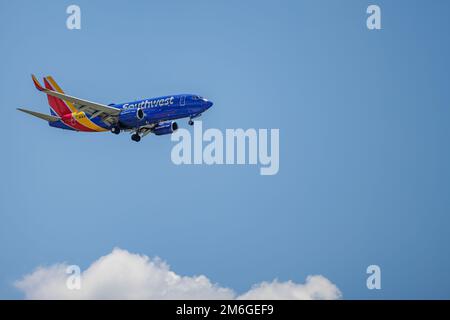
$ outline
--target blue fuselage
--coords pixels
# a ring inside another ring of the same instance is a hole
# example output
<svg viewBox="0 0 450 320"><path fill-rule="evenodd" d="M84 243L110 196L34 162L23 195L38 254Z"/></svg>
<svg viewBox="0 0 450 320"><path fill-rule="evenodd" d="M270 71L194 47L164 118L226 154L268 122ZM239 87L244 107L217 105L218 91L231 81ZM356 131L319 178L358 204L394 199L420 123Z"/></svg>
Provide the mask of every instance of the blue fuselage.
<svg viewBox="0 0 450 320"><path fill-rule="evenodd" d="M118 124L121 129L132 129L154 123L156 123L188 117L195 118L208 109L213 105L213 103L199 96L190 94L186 94L182 95L165 96L156 98L147 99L121 104L113 104L114 107L122 109L119 118L119 122Z"/></svg>
<svg viewBox="0 0 450 320"><path fill-rule="evenodd" d="M59 121L49 122L50 126L64 129L82 131L104 131L113 129L124 130L134 130L149 125L162 123L166 121L189 117L192 119L197 117L212 106L212 102L197 95L189 94L176 95L153 98L118 104L111 104L109 105L122 110L121 111L116 122L112 125L103 121L101 117L90 117L82 112L69 114ZM79 122L85 125L87 130L80 129ZM95 126L98 129L90 129Z"/></svg>

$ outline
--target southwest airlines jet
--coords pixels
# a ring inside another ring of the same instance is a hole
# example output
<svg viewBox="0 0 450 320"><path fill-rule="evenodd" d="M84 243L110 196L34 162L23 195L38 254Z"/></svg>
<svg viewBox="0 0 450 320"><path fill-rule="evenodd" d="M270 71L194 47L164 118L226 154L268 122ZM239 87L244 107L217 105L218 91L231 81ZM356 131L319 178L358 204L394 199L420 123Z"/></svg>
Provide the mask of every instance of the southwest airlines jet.
<svg viewBox="0 0 450 320"><path fill-rule="evenodd" d="M92 132L110 131L115 134L119 134L122 130L132 132L131 139L138 142L145 136L150 133L157 135L171 134L179 128L174 119L189 118L189 125L193 125L193 119L198 117L214 104L199 95L185 94L159 97L118 104L112 104L106 105L81 99L65 94L51 76L44 77L45 88L38 81L34 75L32 75L33 82L38 90L47 94L51 115L41 113L20 108L18 110L47 121L51 127L77 131Z"/></svg>

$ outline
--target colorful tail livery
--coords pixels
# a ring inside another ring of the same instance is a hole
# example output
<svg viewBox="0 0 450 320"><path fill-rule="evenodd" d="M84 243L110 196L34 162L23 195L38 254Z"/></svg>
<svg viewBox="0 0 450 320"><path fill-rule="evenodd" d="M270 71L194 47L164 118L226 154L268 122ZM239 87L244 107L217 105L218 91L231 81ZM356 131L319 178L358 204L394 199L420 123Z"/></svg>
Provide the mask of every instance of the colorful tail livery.
<svg viewBox="0 0 450 320"><path fill-rule="evenodd" d="M193 125L193 119L198 117L212 106L212 102L197 95L189 94L182 94L152 98L124 103L106 105L74 97L66 94L51 76L44 77L44 87L33 74L32 79L37 90L46 93L50 109L50 115L45 114L20 108L18 110L47 121L50 126L68 130L92 132L110 131L115 134L125 131L132 133L131 140L138 142L143 137L150 133L157 135L172 134L178 127L174 119L189 118L188 124Z"/></svg>

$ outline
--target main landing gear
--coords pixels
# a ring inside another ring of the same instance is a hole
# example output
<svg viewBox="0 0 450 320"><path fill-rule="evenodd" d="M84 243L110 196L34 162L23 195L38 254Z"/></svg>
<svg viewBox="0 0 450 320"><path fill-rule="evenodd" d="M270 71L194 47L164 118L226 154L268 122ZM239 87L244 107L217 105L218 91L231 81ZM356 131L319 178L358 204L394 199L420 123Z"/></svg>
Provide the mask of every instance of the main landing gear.
<svg viewBox="0 0 450 320"><path fill-rule="evenodd" d="M190 126L194 125L194 121L191 119L189 119L188 123Z"/></svg>
<svg viewBox="0 0 450 320"><path fill-rule="evenodd" d="M114 134L119 134L120 133L120 129L117 127L113 127L112 129L111 127L111 132Z"/></svg>
<svg viewBox="0 0 450 320"><path fill-rule="evenodd" d="M132 140L136 142L139 142L141 139L140 135L136 133L134 133L131 137Z"/></svg>

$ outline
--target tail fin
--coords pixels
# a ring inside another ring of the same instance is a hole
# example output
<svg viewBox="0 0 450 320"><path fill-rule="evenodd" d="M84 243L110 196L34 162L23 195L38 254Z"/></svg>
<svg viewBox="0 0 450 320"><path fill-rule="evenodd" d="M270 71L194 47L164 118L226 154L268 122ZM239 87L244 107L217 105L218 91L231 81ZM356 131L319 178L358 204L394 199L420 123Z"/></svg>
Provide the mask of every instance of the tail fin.
<svg viewBox="0 0 450 320"><path fill-rule="evenodd" d="M55 97L47 95L50 107L50 111L52 115L61 117L66 114L72 113L77 111L75 107L71 103ZM50 75L44 78L45 88L54 91L61 93L65 93L59 86L56 82Z"/></svg>
<svg viewBox="0 0 450 320"><path fill-rule="evenodd" d="M16 109L23 112L34 116L47 121L50 122L55 122L60 120L60 118L56 116L48 115L33 111L25 109L19 108Z"/></svg>

